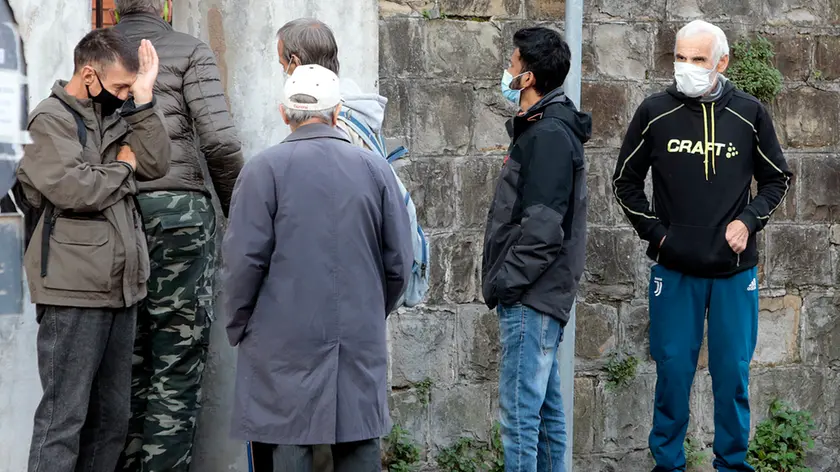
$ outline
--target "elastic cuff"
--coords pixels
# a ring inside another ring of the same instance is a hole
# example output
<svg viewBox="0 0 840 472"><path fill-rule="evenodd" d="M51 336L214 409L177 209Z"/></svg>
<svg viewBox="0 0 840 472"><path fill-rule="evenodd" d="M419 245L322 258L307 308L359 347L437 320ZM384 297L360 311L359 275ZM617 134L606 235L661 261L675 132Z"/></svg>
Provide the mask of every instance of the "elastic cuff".
<svg viewBox="0 0 840 472"><path fill-rule="evenodd" d="M134 173L134 168L129 164L123 161L116 161L120 164L126 167L129 171L129 175L135 174Z"/></svg>
<svg viewBox="0 0 840 472"><path fill-rule="evenodd" d="M661 222L657 222L656 226L648 233L648 241L658 246L661 241L667 234L667 229Z"/></svg>
<svg viewBox="0 0 840 472"><path fill-rule="evenodd" d="M154 95L151 102L144 104L140 106L136 106L133 99L127 103L128 107L124 106L120 113L122 117L126 117L152 108L156 105L156 98Z"/></svg>
<svg viewBox="0 0 840 472"><path fill-rule="evenodd" d="M752 212L746 209L736 218L745 224L749 230L750 234L755 233L758 227L759 223L758 219Z"/></svg>

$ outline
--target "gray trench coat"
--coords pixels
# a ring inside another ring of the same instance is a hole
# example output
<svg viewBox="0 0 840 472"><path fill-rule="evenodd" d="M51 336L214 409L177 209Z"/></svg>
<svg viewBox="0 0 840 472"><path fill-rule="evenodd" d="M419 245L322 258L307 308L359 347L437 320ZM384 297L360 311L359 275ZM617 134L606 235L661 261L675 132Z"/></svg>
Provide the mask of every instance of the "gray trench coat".
<svg viewBox="0 0 840 472"><path fill-rule="evenodd" d="M385 435L391 426L387 402L387 371L386 318L405 289L413 259L409 222L401 195L388 163L379 156L351 144L341 132L326 125L313 124L300 127L282 143L267 150L247 162L235 186L228 229L224 241L223 299L228 318L227 333L232 346L239 345L232 433L236 438L274 444L297 445L330 444L370 439Z"/></svg>

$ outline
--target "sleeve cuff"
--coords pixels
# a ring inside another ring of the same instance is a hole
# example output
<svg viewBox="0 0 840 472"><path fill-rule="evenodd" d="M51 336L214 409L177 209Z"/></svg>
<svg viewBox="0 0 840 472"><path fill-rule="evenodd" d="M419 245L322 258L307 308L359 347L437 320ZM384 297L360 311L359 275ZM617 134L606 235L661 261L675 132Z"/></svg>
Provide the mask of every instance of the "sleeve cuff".
<svg viewBox="0 0 840 472"><path fill-rule="evenodd" d="M758 218L747 208L736 218L745 224L751 234L755 233L759 225Z"/></svg>
<svg viewBox="0 0 840 472"><path fill-rule="evenodd" d="M121 161L115 161L118 163L124 166L128 169L130 175L134 174L134 168L129 164L125 162Z"/></svg>
<svg viewBox="0 0 840 472"><path fill-rule="evenodd" d="M144 104L140 106L136 106L134 100L132 99L128 101L121 111L121 116L124 117L130 116L140 112L154 108L156 101L156 97L153 96L151 102Z"/></svg>
<svg viewBox="0 0 840 472"><path fill-rule="evenodd" d="M667 234L667 229L661 222L657 222L656 226L649 232L647 240L652 243L658 245Z"/></svg>

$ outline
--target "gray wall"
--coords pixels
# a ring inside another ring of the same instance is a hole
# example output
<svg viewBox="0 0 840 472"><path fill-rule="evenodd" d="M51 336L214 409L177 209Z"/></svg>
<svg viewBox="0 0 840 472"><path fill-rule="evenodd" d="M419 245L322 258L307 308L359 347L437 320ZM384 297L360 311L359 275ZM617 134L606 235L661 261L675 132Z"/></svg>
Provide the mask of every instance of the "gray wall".
<svg viewBox="0 0 840 472"><path fill-rule="evenodd" d="M33 306L26 303L26 313L20 316L8 315L0 316L0 472L18 472L26 470L26 461L32 428L33 414L41 393L36 361L35 336L37 327ZM31 108L48 96L54 80L60 77L69 78L73 69L72 50L76 43L90 28L90 0L11 0L10 3L20 27L20 32L25 42Z"/></svg>

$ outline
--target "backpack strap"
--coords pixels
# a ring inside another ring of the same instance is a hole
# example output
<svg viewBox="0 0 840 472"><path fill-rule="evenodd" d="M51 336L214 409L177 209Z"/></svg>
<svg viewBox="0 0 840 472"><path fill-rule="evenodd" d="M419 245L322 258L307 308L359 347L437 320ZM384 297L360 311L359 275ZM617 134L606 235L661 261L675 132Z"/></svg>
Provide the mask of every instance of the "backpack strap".
<svg viewBox="0 0 840 472"><path fill-rule="evenodd" d="M387 157L384 144L378 136L376 136L370 128L362 122L353 116L351 112L340 111L339 118L343 121L360 136L366 145L372 150L379 153L382 157Z"/></svg>
<svg viewBox="0 0 840 472"><path fill-rule="evenodd" d="M400 146L389 154L388 153L387 159L389 163L392 163L408 154L408 149L403 146Z"/></svg>
<svg viewBox="0 0 840 472"><path fill-rule="evenodd" d="M43 218L41 246L41 277L46 277L47 273L49 256L50 239L57 215L53 204L47 199L43 197ZM87 128L81 115L66 103L62 100L54 95L52 95L74 118L77 128L77 137L83 149L85 148L87 139Z"/></svg>

